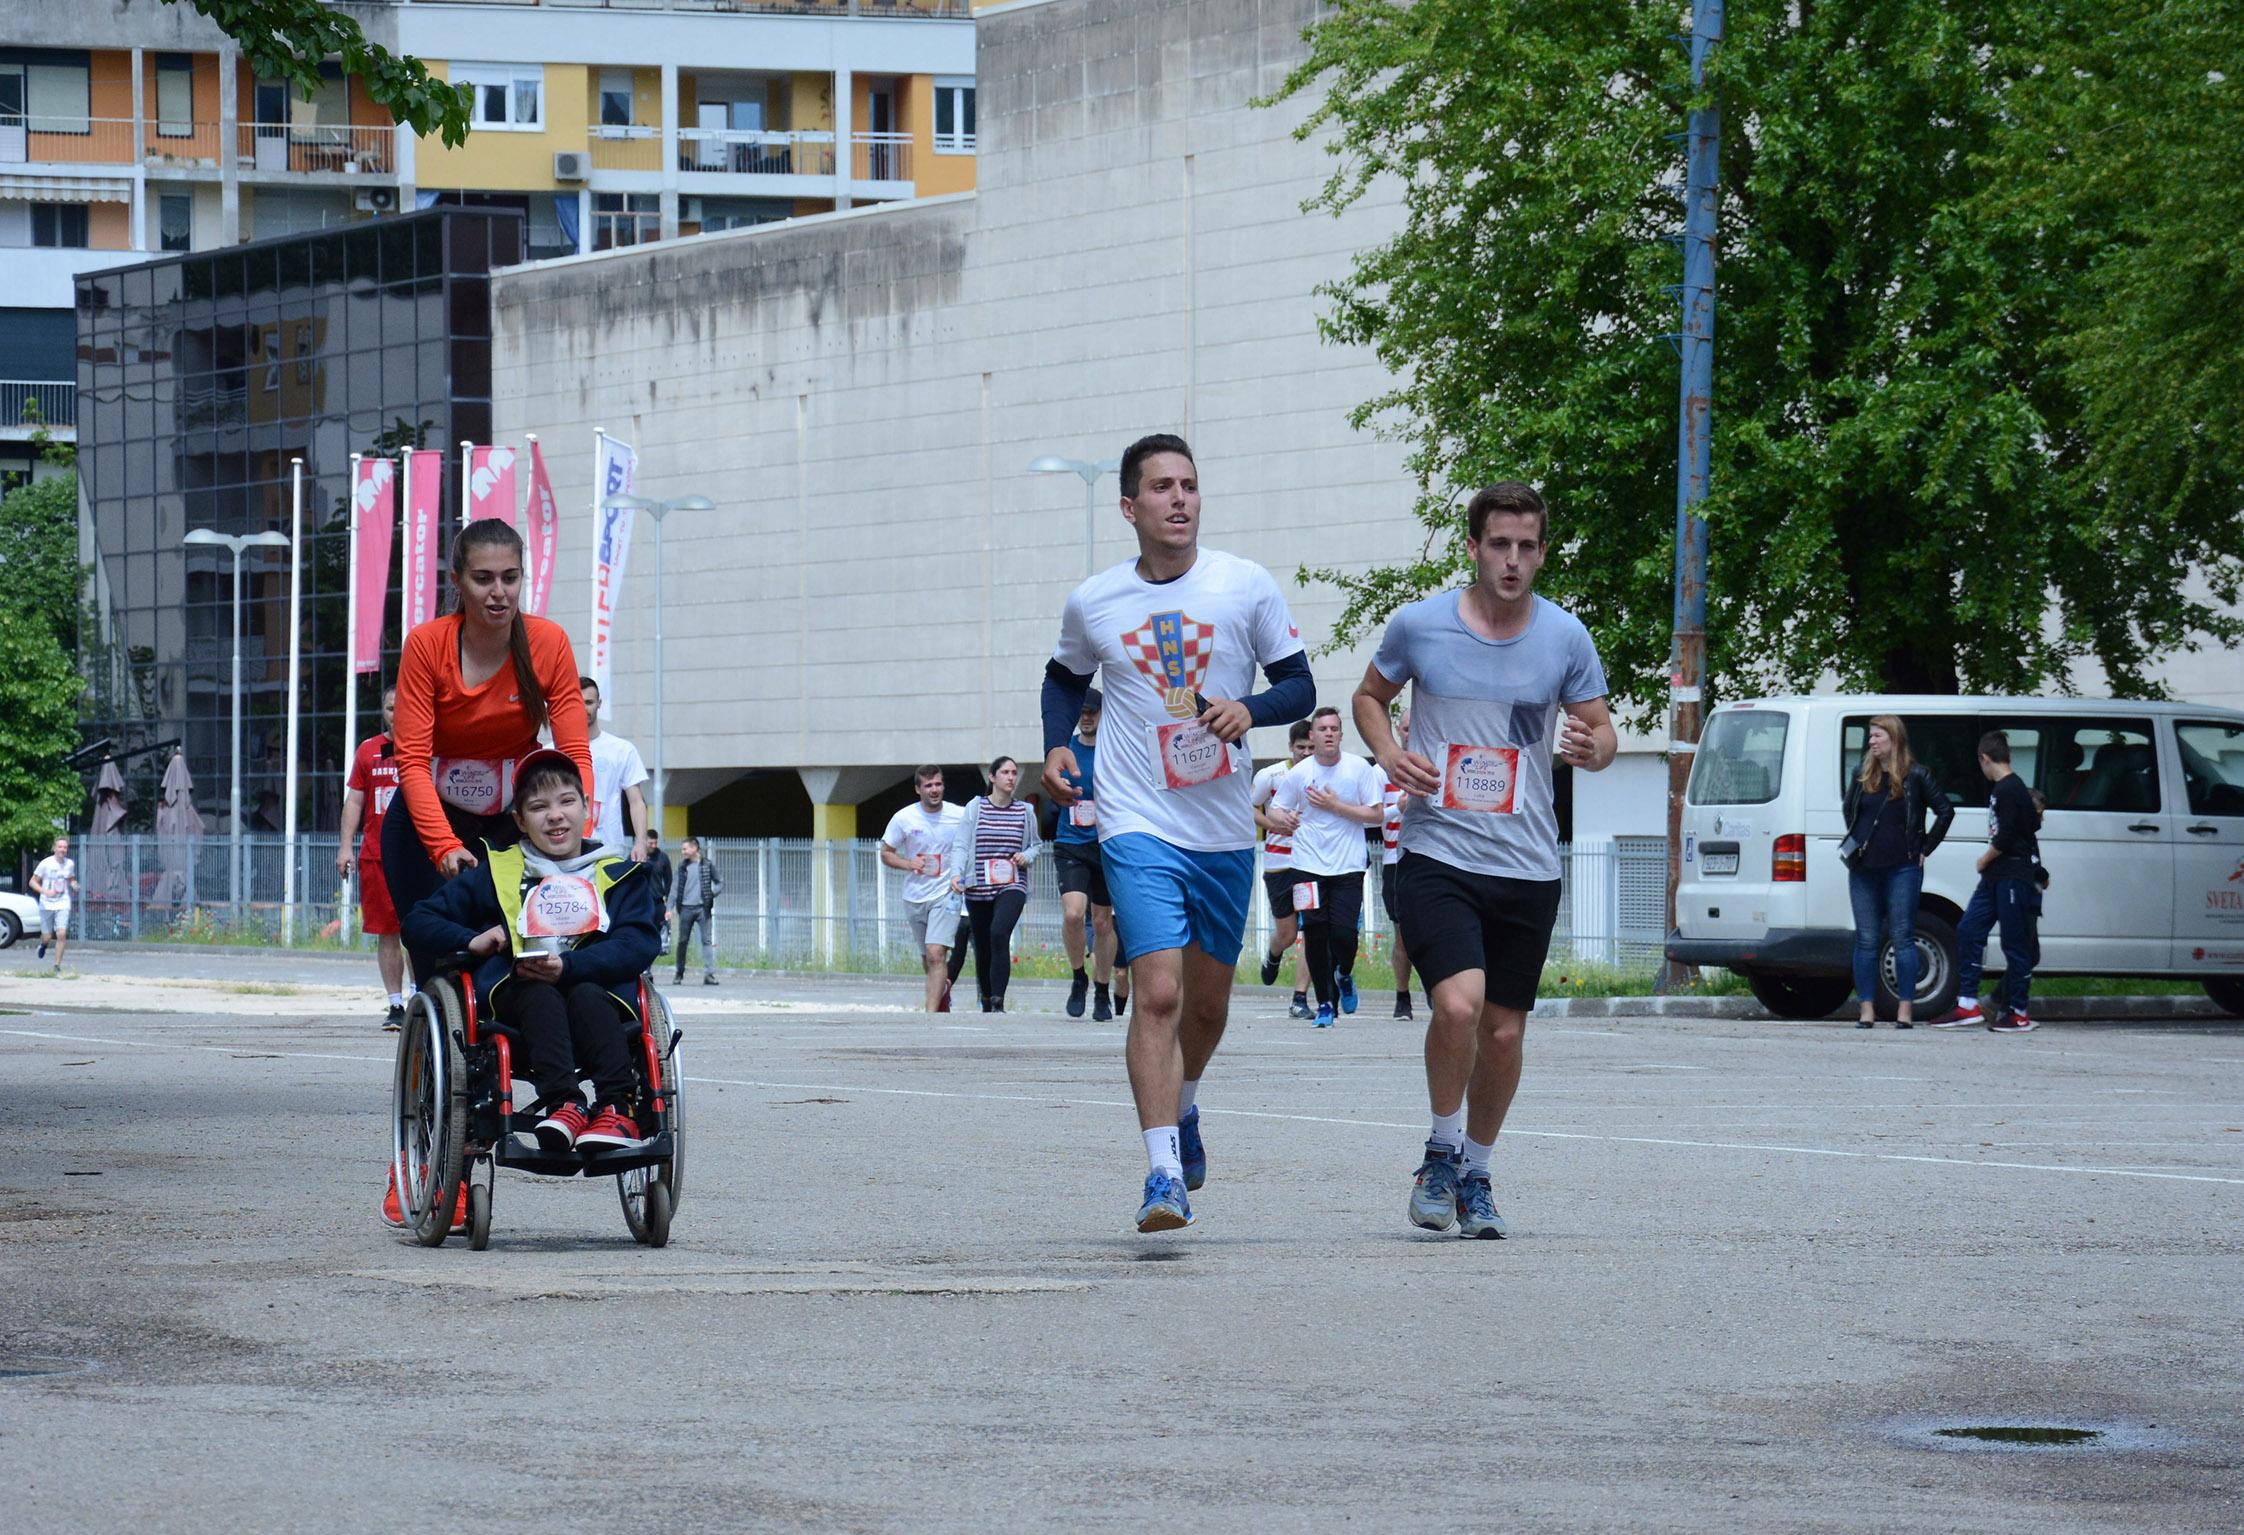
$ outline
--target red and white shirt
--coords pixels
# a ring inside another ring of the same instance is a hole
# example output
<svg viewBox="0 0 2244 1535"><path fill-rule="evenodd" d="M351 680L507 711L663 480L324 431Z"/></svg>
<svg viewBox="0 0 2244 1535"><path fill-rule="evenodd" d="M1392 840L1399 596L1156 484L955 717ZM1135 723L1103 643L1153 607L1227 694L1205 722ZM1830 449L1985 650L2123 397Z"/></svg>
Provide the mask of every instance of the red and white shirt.
<svg viewBox="0 0 2244 1535"><path fill-rule="evenodd" d="M1382 826L1383 850L1382 865L1391 865L1399 862L1401 851L1399 843L1405 801L1408 797L1407 792L1396 786L1383 770L1378 770L1385 814Z"/></svg>
<svg viewBox="0 0 2244 1535"><path fill-rule="evenodd" d="M382 733L361 742L346 781L346 789L360 792L366 799L357 859L361 864L380 861L380 843L383 820L398 790L399 771L390 735Z"/></svg>
<svg viewBox="0 0 2244 1535"><path fill-rule="evenodd" d="M1292 765L1291 760L1281 760L1259 770L1252 781L1251 805L1258 810L1268 805L1279 781L1283 778ZM1290 869L1293 859L1293 841L1289 834L1265 830L1263 844L1263 869L1267 871Z"/></svg>

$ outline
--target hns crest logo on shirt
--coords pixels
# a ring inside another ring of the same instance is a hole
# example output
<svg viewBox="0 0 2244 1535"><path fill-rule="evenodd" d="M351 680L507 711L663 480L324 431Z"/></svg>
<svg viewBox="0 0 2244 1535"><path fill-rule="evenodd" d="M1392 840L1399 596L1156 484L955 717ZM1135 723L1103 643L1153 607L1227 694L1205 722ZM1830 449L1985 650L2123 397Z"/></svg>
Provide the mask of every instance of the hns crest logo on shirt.
<svg viewBox="0 0 2244 1535"><path fill-rule="evenodd" d="M1215 627L1175 611L1150 615L1141 627L1122 636L1122 643L1133 664L1163 693L1166 710L1173 719L1193 719L1199 711L1195 695L1205 679L1216 633Z"/></svg>

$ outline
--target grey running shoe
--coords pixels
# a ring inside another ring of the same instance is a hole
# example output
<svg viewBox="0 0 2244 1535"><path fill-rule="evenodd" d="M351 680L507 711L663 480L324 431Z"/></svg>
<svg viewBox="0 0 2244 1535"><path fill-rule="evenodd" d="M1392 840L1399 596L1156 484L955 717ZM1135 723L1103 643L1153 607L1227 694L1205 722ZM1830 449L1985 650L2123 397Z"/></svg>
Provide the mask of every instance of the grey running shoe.
<svg viewBox="0 0 2244 1535"><path fill-rule="evenodd" d="M1486 1173L1466 1172L1457 1185L1456 1205L1460 1235L1470 1238L1500 1239L1508 1235L1505 1223L1493 1204L1491 1180Z"/></svg>
<svg viewBox="0 0 2244 1535"><path fill-rule="evenodd" d="M1425 1148L1425 1159L1417 1171L1409 1207L1409 1217L1413 1224L1432 1231L1445 1231L1454 1223L1457 1213L1459 1179L1462 1165L1460 1153L1441 1142L1429 1140Z"/></svg>

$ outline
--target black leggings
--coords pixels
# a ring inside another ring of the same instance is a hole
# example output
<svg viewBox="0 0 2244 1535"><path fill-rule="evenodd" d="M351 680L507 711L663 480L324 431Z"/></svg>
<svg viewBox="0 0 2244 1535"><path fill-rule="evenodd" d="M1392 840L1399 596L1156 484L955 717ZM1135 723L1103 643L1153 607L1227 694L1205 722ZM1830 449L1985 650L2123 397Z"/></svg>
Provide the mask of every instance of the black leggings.
<svg viewBox="0 0 2244 1535"><path fill-rule="evenodd" d="M1018 888L1001 892L989 900L971 900L967 902L980 998L985 1004L1003 999L1011 973L1010 943L1013 931L1025 907L1027 894Z"/></svg>
<svg viewBox="0 0 2244 1535"><path fill-rule="evenodd" d="M1356 958L1365 875L1361 872L1343 875L1303 875L1297 872L1297 882L1317 884L1320 903L1315 910L1297 911L1307 959L1319 1003L1337 1003L1337 975L1351 975Z"/></svg>
<svg viewBox="0 0 2244 1535"><path fill-rule="evenodd" d="M582 980L563 987L512 975L500 983L494 993L494 1011L499 1020L521 1034L528 1079L534 1084L542 1107L579 1097L579 1078L589 1076L594 1084L594 1104L626 1104L637 1084L629 1049L631 1026L617 999L596 983Z"/></svg>
<svg viewBox="0 0 2244 1535"><path fill-rule="evenodd" d="M430 857L399 794L384 817L380 841L383 872L396 914L402 919L414 906L439 890L445 880ZM445 804L444 811L455 835L481 860L485 843L504 848L519 842L520 832L509 815L478 816ZM424 983L431 969L446 956L408 950L408 957L416 984Z"/></svg>

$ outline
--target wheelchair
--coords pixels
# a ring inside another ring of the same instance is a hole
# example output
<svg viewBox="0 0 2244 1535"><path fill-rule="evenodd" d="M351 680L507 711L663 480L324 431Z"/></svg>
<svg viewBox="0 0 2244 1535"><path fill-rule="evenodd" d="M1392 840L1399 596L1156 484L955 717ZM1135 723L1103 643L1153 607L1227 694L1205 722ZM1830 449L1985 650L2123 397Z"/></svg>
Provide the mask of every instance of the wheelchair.
<svg viewBox="0 0 2244 1535"><path fill-rule="evenodd" d="M680 1030L675 1029L669 1005L644 974L638 983L640 1026L632 1041L641 1078L634 1118L648 1139L639 1147L594 1154L550 1153L532 1133L538 1115L515 1107L512 1062L516 1031L478 1013L466 954L447 959L412 998L399 1035L393 1089L393 1170L406 1232L423 1246L440 1247L450 1233L461 1186L467 1190L466 1234L472 1251L488 1248L496 1168L505 1167L555 1177L614 1177L627 1226L636 1241L650 1247L666 1246L682 1187Z"/></svg>

